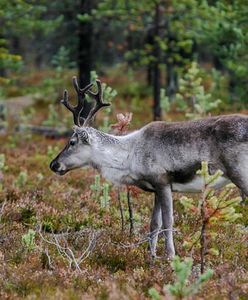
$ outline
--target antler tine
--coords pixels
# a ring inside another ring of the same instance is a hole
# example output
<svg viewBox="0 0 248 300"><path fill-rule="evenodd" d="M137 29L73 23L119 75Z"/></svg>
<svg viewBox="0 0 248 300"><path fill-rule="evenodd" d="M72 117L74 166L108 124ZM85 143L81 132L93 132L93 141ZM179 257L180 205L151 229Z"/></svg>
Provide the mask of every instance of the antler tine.
<svg viewBox="0 0 248 300"><path fill-rule="evenodd" d="M84 123L84 126L87 126L92 120L94 116L98 111L99 110L103 107L111 106L110 105L110 103L104 103L103 100L103 94L101 82L100 80L96 80L97 85L98 89L99 90L95 93L90 90L86 91L87 94L95 99L96 103L92 109L89 113Z"/></svg>
<svg viewBox="0 0 248 300"><path fill-rule="evenodd" d="M69 103L68 98L68 91L66 90L64 90L63 100L62 98L61 103L65 105L66 108L72 112L73 112L73 106Z"/></svg>
<svg viewBox="0 0 248 300"><path fill-rule="evenodd" d="M93 85L93 83L91 83L86 86L82 89L80 89L77 81L77 77L75 76L73 76L73 80L72 78L74 89L76 90L78 97L78 105L83 105L84 103L85 98L85 94Z"/></svg>
<svg viewBox="0 0 248 300"><path fill-rule="evenodd" d="M72 78L74 88L77 94L78 100L78 102L76 106L73 106L69 103L68 98L68 93L66 89L64 92L64 96L62 100L61 101L66 107L69 110L73 113L74 124L78 126L83 126L84 124L84 120L82 124L81 123L80 117L82 112L84 108L85 96L86 92L92 87L93 83L88 84L87 86L82 89L80 89L77 81L77 77L75 76L73 76L73 80Z"/></svg>

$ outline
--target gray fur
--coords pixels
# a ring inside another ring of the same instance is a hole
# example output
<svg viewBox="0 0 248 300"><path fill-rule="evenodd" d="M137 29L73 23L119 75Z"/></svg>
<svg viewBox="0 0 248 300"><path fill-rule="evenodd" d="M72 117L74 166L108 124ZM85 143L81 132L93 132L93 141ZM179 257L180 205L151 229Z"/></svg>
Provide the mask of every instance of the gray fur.
<svg viewBox="0 0 248 300"><path fill-rule="evenodd" d="M51 162L51 169L61 175L72 169L86 165L90 165L99 170L103 176L116 184L135 185L147 191L154 192L156 197L151 223L151 254L156 255L157 232L161 225L161 218L164 229L169 229L165 233L167 255L172 258L175 253L172 234L173 224L173 203L171 194L172 190L186 191L201 191L201 183L195 173L201 166L202 161L208 161L210 174L219 169L223 171L223 177L215 187L216 189L230 181L240 188L244 195L248 195L248 117L244 115L227 115L229 116L210 117L203 120L171 123L165 122L152 122L139 130L124 136L115 136L103 133L91 127L76 127L72 139L78 138L77 145L72 149L69 145ZM80 136L84 136L87 132L88 141L81 140Z"/></svg>

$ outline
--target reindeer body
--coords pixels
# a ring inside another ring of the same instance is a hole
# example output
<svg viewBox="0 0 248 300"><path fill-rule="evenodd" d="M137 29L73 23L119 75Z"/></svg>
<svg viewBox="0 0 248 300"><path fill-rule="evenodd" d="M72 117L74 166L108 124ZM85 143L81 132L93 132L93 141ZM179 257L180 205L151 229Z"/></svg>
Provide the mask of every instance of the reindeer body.
<svg viewBox="0 0 248 300"><path fill-rule="evenodd" d="M136 185L145 190L154 191L154 183L158 180L171 185L173 191L186 192L200 192L202 188L202 184L195 172L201 167L201 161L207 161L209 164L210 174L219 169L223 171L224 175L213 187L218 188L229 182L228 175L231 169L237 169L236 162L240 153L239 149L246 148L244 155L248 157L248 117L239 115L228 115L230 116L213 117L202 120L173 123L161 122L152 122L141 129L125 136L114 136L102 133L92 128L84 128L91 135L95 135L96 145L92 145L92 166L98 169L104 177L116 184Z"/></svg>
<svg viewBox="0 0 248 300"><path fill-rule="evenodd" d="M204 184L195 172L201 167L201 161L207 161L209 165L209 170L211 174L220 169L224 174L212 188L218 188L231 181L240 188L244 195L248 196L248 117L243 115L228 115L217 117L210 117L202 120L172 123L162 122L153 122L134 132L123 136L115 136L103 133L91 127L75 127L74 133L65 149L52 161L50 166L53 171L61 175L73 169L87 165L91 166L99 170L105 178L116 184L135 185L146 191L155 192L155 200L150 227L151 235L150 251L152 255L156 255L156 247L158 232L161 226L165 229L166 249L169 257L173 257L175 253L173 238L173 210L172 191L189 192L200 192Z"/></svg>

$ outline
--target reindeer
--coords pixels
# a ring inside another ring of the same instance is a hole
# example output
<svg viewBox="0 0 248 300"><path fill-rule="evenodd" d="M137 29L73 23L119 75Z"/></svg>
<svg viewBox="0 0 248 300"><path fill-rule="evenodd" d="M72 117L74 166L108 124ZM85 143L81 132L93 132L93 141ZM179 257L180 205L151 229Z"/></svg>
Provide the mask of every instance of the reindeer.
<svg viewBox="0 0 248 300"><path fill-rule="evenodd" d="M203 180L195 173L201 166L202 161L208 161L210 175L219 169L224 173L212 187L217 189L232 181L241 191L244 195L248 196L248 117L244 115L231 115L212 117L196 121L174 122L164 122L160 121L152 122L140 129L124 136L116 136L99 131L91 126L94 117L100 108L109 106L111 104L103 102L103 94L101 82L96 80L98 90L95 94L91 89L92 83L80 90L76 77L73 77L73 83L78 99L78 104L74 107L68 102L68 94L65 89L62 102L73 114L75 126L74 131L66 146L50 164L50 169L60 176L71 170L86 166L90 166L96 169L107 179L118 185L133 185L155 194L155 198L150 227L150 251L152 256L156 256L156 247L158 236L158 232L162 226L165 231L165 249L169 258L175 256L175 251L173 239L173 207L172 192L200 192L203 187ZM85 118L83 118L85 100L86 95L95 99L95 104Z"/></svg>

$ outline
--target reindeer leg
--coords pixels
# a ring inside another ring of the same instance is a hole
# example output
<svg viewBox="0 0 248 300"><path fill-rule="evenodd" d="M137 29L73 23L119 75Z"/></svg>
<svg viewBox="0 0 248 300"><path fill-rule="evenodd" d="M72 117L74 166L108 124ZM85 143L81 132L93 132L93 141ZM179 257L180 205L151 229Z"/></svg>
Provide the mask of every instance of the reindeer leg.
<svg viewBox="0 0 248 300"><path fill-rule="evenodd" d="M156 190L156 195L161 206L162 216L162 228L165 229L165 249L169 258L173 258L175 255L175 251L173 239L173 202L171 189L170 185L166 184L168 185L157 187Z"/></svg>
<svg viewBox="0 0 248 300"><path fill-rule="evenodd" d="M158 237L158 233L160 229L162 224L161 211L161 207L160 203L156 194L155 195L154 204L151 221L150 226L150 236L149 249L152 257L156 257L156 249Z"/></svg>
<svg viewBox="0 0 248 300"><path fill-rule="evenodd" d="M248 196L248 175L247 170L248 172L248 166L247 159L243 159L243 161L236 161L236 166L227 166L226 168L227 172L226 172L229 179L240 189L242 200L241 204L246 204L247 202L246 203Z"/></svg>

